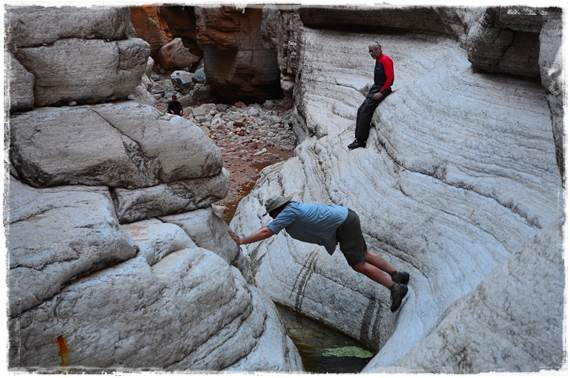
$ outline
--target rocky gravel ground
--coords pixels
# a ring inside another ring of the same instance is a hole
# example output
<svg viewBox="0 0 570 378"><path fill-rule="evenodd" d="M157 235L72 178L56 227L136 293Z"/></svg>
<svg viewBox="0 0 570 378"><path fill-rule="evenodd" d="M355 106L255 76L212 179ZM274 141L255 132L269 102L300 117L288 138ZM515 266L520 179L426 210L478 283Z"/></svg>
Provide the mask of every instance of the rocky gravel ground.
<svg viewBox="0 0 570 378"><path fill-rule="evenodd" d="M287 159L293 156L296 142L293 126L296 121L296 117L292 109L292 101L285 99L276 101L268 100L261 104L247 104L239 102L232 105L211 103L207 103L185 106L184 97L188 95L174 87L169 76L165 75L154 82L153 87L150 91L156 99L155 106L162 111L166 111L168 101L173 93L177 95L184 108L183 117L192 121L196 124L221 148L224 160L224 166L230 173L230 190L226 198L218 203L222 208L225 220L229 222L234 214L238 203L253 187L259 177L259 173L264 167Z"/></svg>

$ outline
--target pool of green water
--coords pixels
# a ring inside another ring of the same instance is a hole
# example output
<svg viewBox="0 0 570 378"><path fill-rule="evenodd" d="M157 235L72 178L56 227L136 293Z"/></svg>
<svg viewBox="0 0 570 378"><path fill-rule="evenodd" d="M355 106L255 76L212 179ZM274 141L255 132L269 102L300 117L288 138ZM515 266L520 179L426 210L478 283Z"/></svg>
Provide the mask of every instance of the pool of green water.
<svg viewBox="0 0 570 378"><path fill-rule="evenodd" d="M373 352L367 349L356 340L334 329L296 312L284 306L276 304L278 311L290 337L298 348L304 367L305 371L315 373L359 373L373 356Z"/></svg>

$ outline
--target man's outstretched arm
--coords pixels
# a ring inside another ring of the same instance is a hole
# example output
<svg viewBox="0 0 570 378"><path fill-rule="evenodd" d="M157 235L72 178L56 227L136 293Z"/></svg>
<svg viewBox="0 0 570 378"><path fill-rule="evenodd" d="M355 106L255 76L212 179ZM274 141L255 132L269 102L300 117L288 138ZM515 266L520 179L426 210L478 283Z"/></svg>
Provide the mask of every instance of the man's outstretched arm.
<svg viewBox="0 0 570 378"><path fill-rule="evenodd" d="M244 244L248 244L260 241L268 238L274 235L274 234L268 227L264 226L259 229L259 230L252 234L244 238L240 238L234 231L230 230L228 231L233 240L239 245Z"/></svg>

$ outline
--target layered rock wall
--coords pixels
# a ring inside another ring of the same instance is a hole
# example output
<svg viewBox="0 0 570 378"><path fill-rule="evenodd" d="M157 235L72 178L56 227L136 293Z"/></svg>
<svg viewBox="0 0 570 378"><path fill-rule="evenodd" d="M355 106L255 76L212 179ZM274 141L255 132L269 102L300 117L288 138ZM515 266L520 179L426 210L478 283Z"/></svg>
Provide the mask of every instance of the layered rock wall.
<svg viewBox="0 0 570 378"><path fill-rule="evenodd" d="M544 9L536 9L530 8L527 13L523 11L528 8L516 7L509 7L505 8L488 8L470 32L467 42L468 57L475 68L488 72L507 73L532 78L539 77L538 57L539 53L539 33L542 27L546 13Z"/></svg>
<svg viewBox="0 0 570 378"><path fill-rule="evenodd" d="M264 32L261 28L264 13L262 8L246 8L242 10L236 8L223 6L218 8L196 8L197 26L197 38L204 51L204 64L207 77L215 95L224 101L230 102L238 100L252 101L269 98L277 98L281 96L280 79L276 48L270 41L265 38Z"/></svg>
<svg viewBox="0 0 570 378"><path fill-rule="evenodd" d="M553 132L556 145L558 165L562 176L564 176L563 117L564 86L561 49L562 45L562 29L561 8L503 7L501 8L488 8L470 31L466 42L469 59L475 69L487 72L498 73L505 73L533 79L540 79L546 91L552 118Z"/></svg>
<svg viewBox="0 0 570 378"><path fill-rule="evenodd" d="M262 207L265 200L276 193L295 194L294 199L306 202L335 203L350 207L359 214L369 250L386 258L394 267L411 272L410 290L406 301L397 315L389 312L389 291L350 269L339 250L330 258L323 248L293 240L285 233L247 248L252 274L258 286L270 293L273 299L338 329L380 350L366 371L388 371L399 365L401 370L438 372L529 371L560 368L563 354L559 334L562 326L560 285L555 285L556 294L547 293L548 282L537 286L528 298L524 289L508 284L525 275L542 276L540 257L531 258L532 251L544 250L548 267L560 260L561 234L548 231L559 226L563 217L563 190L552 129L551 110L540 82L474 72L466 51L458 43L446 37L432 34L364 34L303 28L296 108L306 121L305 140L296 148L296 158L265 169L253 192L240 203L232 225L245 235L271 220ZM395 91L376 109L371 134L365 149L347 150L346 146L353 140L356 112L371 83L374 63L367 54L368 43L381 38L385 52L395 63ZM528 339L518 333L500 346L491 345L497 339L480 337L474 330L514 329L527 319L532 322L522 333L544 337L545 348L527 348ZM498 303L511 293L521 300L508 302L510 318L499 318L483 310L487 303ZM536 299L541 304L535 315L524 315ZM454 330L464 325L473 332L466 334ZM563 280L559 266L551 276ZM449 356L444 365L439 365L439 356ZM556 314L540 315L552 307ZM462 369L464 361L478 361ZM465 299L469 306L454 304ZM483 291L491 293L486 301ZM473 346L476 354L469 360Z"/></svg>
<svg viewBox="0 0 570 378"><path fill-rule="evenodd" d="M201 50L197 43L197 33L195 8L194 6L168 5L164 5L159 7L159 14L160 16L168 26L168 30L174 37L181 38L185 46L189 48L190 52L200 57L202 54Z"/></svg>
<svg viewBox="0 0 570 378"><path fill-rule="evenodd" d="M543 369L560 369L565 358L562 321L563 311L564 282L559 278L564 276L564 264L560 229L554 227L538 234L526 247L509 258L508 262L487 277L473 292L450 307L444 319L417 348L403 358L394 370L424 372L441 372L451 374L510 371L539 371ZM367 369L374 371L374 360Z"/></svg>
<svg viewBox="0 0 570 378"><path fill-rule="evenodd" d="M304 25L310 28L351 31L370 32L377 34L383 33L426 33L446 35L463 42L473 21L483 10L479 8L471 8L419 7L404 7L396 8L392 6L358 7L354 6L302 6L298 12Z"/></svg>
<svg viewBox="0 0 570 378"><path fill-rule="evenodd" d="M164 19L160 17L160 7L150 5L148 6L134 6L130 8L131 21L138 36L149 43L152 55L155 56L162 46L168 43L173 38Z"/></svg>
<svg viewBox="0 0 570 378"><path fill-rule="evenodd" d="M91 371L126 369L189 370L299 370L303 368L296 348L288 338L272 303L257 289L249 285L237 269L230 265L239 252L227 232L227 227L210 206L227 195L229 180L219 148L193 123L181 117L164 114L153 107L124 100L140 82L151 49L146 42L126 35L130 29L128 8L8 8L10 58L14 62L9 73L12 83L22 82L13 86L8 133L10 170L4 223L8 248L9 330L9 368L55 372L70 368ZM71 102L80 106L56 106Z"/></svg>
<svg viewBox="0 0 570 378"><path fill-rule="evenodd" d="M60 105L74 101L80 103L95 103L126 98L137 85L144 70L149 52L148 44L141 39L129 37L129 11L123 8L87 9L64 7L59 10L41 7L19 8L15 7L7 12L7 47L12 61L17 68L11 76L10 82L30 82L29 76L33 74L33 91L21 89L21 85L15 85L10 106L13 111L30 108L32 102L37 106Z"/></svg>

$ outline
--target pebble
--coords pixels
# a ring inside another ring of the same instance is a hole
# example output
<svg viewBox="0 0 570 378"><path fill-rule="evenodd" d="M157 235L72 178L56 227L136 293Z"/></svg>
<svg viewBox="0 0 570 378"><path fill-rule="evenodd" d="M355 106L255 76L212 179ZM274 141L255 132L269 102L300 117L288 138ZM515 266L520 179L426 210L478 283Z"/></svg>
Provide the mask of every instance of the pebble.
<svg viewBox="0 0 570 378"><path fill-rule="evenodd" d="M254 156L258 156L263 154L267 152L267 150L268 149L264 148L260 150L255 153L254 152Z"/></svg>

